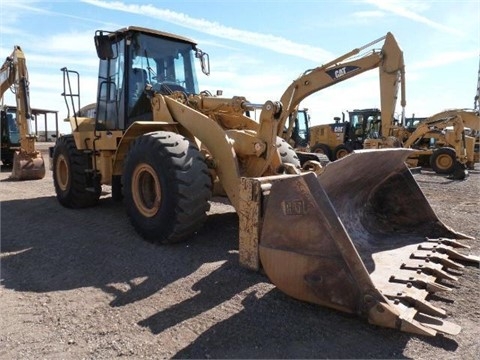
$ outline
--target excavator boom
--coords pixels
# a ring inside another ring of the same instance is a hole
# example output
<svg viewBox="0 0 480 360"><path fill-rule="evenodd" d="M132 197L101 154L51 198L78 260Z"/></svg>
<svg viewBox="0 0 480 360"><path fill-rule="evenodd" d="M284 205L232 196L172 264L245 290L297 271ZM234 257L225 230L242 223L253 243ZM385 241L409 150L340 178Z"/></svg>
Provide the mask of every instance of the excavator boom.
<svg viewBox="0 0 480 360"><path fill-rule="evenodd" d="M279 115L277 133L281 137L285 125L289 117L306 97L321 90L378 67L379 68L382 118L387 120L383 129L383 133L390 134L397 100L398 87L401 87L401 105L403 109L406 105L405 94L405 67L403 57L403 52L392 33L388 32L386 35L359 48L353 50L319 67L306 71L287 88L281 97L280 102L283 106L281 114ZM361 53L376 44L384 41L381 50L372 49L365 54ZM286 138L291 138L294 123L290 122Z"/></svg>

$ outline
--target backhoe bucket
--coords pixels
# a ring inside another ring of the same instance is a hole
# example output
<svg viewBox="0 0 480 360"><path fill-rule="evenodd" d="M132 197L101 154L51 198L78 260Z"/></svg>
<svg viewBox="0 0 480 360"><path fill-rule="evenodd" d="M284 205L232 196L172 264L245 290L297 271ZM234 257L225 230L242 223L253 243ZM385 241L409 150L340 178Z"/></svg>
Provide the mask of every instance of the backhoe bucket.
<svg viewBox="0 0 480 360"><path fill-rule="evenodd" d="M12 173L10 178L14 180L36 180L43 179L45 175L45 163L41 152L37 151L30 154L25 151L22 150L14 152Z"/></svg>
<svg viewBox="0 0 480 360"><path fill-rule="evenodd" d="M386 149L382 150L362 150L327 165L319 176L312 173L302 176L284 176L262 186L263 223L260 227L258 250L261 265L269 278L279 289L294 298L366 317L373 324L418 334L433 336L438 332L457 335L461 327L443 320L446 311L429 303L426 298L430 293L453 290L444 280L457 281L458 269L464 267L458 261L478 262L479 258L462 254L457 248L469 248L454 239L472 239L454 231L439 220L404 162L411 152L404 149Z"/></svg>

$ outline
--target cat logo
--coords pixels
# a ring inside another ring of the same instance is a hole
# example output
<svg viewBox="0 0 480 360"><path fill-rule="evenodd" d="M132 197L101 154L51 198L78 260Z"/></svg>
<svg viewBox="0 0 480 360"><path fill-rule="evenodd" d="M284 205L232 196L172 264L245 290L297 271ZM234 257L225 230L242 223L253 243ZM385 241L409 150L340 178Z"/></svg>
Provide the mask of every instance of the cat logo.
<svg viewBox="0 0 480 360"><path fill-rule="evenodd" d="M334 69L326 71L327 74L334 80L341 78L349 73L361 69L359 68L361 67L349 65L351 66L346 66L336 69Z"/></svg>
<svg viewBox="0 0 480 360"><path fill-rule="evenodd" d="M345 75L347 73L346 68L347 67L342 67L344 68L341 68L337 70L336 70L334 74L335 78L338 78Z"/></svg>

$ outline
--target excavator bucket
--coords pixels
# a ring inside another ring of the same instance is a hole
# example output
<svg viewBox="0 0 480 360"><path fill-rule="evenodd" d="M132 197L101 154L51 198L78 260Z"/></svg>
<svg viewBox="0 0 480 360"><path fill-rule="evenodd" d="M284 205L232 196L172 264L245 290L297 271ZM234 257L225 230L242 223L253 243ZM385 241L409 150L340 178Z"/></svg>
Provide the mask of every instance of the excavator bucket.
<svg viewBox="0 0 480 360"><path fill-rule="evenodd" d="M12 173L10 178L14 180L36 180L43 179L45 175L45 163L41 152L37 151L31 153L21 150L15 152L13 159L13 164Z"/></svg>
<svg viewBox="0 0 480 360"><path fill-rule="evenodd" d="M438 332L457 335L461 327L444 320L445 310L430 303L427 299L430 293L453 290L447 282L456 281L463 262L479 262L479 258L461 253L469 246L460 244L457 239L472 239L449 228L438 219L405 163L410 151L404 149L362 150L327 165L321 175L285 176L257 186L262 194L260 204L258 243L259 261L269 279L282 291L294 298L362 316L373 324L432 337ZM256 212L241 207L240 220L240 261L248 267L256 267L252 263L251 241L252 231L245 230L242 214L250 218ZM243 182L245 193L252 194L252 186L246 186ZM240 196L248 200L246 194Z"/></svg>

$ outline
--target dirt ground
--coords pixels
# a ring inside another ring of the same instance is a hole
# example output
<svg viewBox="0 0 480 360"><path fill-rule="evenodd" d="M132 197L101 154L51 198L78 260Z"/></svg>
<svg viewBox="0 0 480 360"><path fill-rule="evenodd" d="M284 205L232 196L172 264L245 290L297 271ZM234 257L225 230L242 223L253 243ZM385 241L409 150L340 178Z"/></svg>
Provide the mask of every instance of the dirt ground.
<svg viewBox="0 0 480 360"><path fill-rule="evenodd" d="M480 269L474 265L466 267L452 291L431 300L447 310L448 320L462 326L462 332L456 336L422 337L370 325L363 319L295 300L278 291L264 275L241 268L238 264L238 219L232 207L214 198L207 223L195 239L178 245L159 247L143 241L128 223L123 205L112 201L108 194L102 197L98 207L78 211L62 208L56 200L50 171L43 180L19 182L9 181L9 169L3 169L0 175L1 224L0 359L107 359L118 357L133 359L150 358L356 358L435 359L477 359L480 353L479 328L480 315L479 288ZM441 220L456 230L480 239L479 215L480 171L477 167L466 181L453 181L426 171L413 175ZM467 240L474 254L480 255L479 241Z"/></svg>

